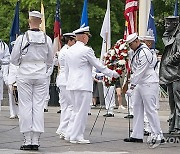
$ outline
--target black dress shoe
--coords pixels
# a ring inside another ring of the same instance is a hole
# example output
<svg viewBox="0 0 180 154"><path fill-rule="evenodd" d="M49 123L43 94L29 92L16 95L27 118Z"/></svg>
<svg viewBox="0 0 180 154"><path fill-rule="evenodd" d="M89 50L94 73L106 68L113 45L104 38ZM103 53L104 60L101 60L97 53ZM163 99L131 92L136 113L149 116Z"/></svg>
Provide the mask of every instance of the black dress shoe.
<svg viewBox="0 0 180 154"><path fill-rule="evenodd" d="M58 111L57 112L57 113L61 113L61 110L60 110Z"/></svg>
<svg viewBox="0 0 180 154"><path fill-rule="evenodd" d="M31 150L38 151L39 145L32 145Z"/></svg>
<svg viewBox="0 0 180 154"><path fill-rule="evenodd" d="M88 115L91 115L91 113L88 113Z"/></svg>
<svg viewBox="0 0 180 154"><path fill-rule="evenodd" d="M150 132L146 131L144 131L144 136L149 136L150 134Z"/></svg>
<svg viewBox="0 0 180 154"><path fill-rule="evenodd" d="M132 115L128 115L123 118L129 118L131 119L135 116Z"/></svg>
<svg viewBox="0 0 180 154"><path fill-rule="evenodd" d="M124 142L130 142L143 143L143 139L139 139L130 137L131 138L126 138L125 137Z"/></svg>
<svg viewBox="0 0 180 154"><path fill-rule="evenodd" d="M44 109L44 112L48 112L48 109Z"/></svg>
<svg viewBox="0 0 180 154"><path fill-rule="evenodd" d="M21 145L20 150L31 150L32 146L33 145Z"/></svg>
<svg viewBox="0 0 180 154"><path fill-rule="evenodd" d="M103 115L105 117L114 117L114 114L108 113Z"/></svg>
<svg viewBox="0 0 180 154"><path fill-rule="evenodd" d="M160 140L162 141L159 143L163 144L166 143L165 139L164 138Z"/></svg>

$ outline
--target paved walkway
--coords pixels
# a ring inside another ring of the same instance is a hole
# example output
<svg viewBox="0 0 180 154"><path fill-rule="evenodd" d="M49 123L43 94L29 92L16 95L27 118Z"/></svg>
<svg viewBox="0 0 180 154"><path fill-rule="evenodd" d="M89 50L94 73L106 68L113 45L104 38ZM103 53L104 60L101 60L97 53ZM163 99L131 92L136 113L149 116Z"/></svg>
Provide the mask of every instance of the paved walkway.
<svg viewBox="0 0 180 154"><path fill-rule="evenodd" d="M18 150L23 141L22 135L19 133L18 119L9 119L9 111L8 106L3 106L0 115L0 154L25 154L29 153L29 154L33 153L44 154L55 154L59 153L66 154L79 154L83 153L88 154L153 154L180 154L180 143L168 143L161 145L155 149L149 149L146 143L146 137L144 137L144 143L127 143L123 142L124 138L128 137L128 120L123 118L127 114L125 110L120 113L117 113L117 108L115 111L115 117L107 118L106 120L104 130L101 136L102 127L104 122L104 117L102 116L106 111L103 109L100 113L100 115L95 126L91 135L89 135L90 131L98 113L99 109L91 109L92 115L88 116L88 122L87 127L85 133L85 139L89 139L92 143L87 145L77 144L72 144L65 141L59 139L58 135L55 133L57 128L59 124L59 118L60 114L55 113L60 109L57 107L49 107L49 112L45 113L45 133L41 135L41 140L40 147L38 152L24 151ZM168 120L169 111L167 107L167 102L161 102L162 109L161 107L159 113L161 123L162 131L167 132L168 127L167 118ZM132 119L131 124L132 126Z"/></svg>

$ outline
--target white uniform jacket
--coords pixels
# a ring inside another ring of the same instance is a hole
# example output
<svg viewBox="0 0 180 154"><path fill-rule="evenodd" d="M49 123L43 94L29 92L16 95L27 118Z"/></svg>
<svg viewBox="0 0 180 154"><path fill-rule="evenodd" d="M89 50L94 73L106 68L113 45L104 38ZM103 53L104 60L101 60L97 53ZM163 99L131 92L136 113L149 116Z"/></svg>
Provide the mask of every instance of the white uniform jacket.
<svg viewBox="0 0 180 154"><path fill-rule="evenodd" d="M0 40L0 65L5 65L9 64L10 56L9 49L6 43Z"/></svg>
<svg viewBox="0 0 180 154"><path fill-rule="evenodd" d="M16 66L11 63L9 65L8 81L8 84L11 85L16 82L17 73L18 67L19 66Z"/></svg>
<svg viewBox="0 0 180 154"><path fill-rule="evenodd" d="M60 66L60 71L58 77L57 75L56 83L58 87L62 85L62 86L66 86L66 82L65 71L65 55L67 51L69 48L69 47L66 43L62 48L58 54L58 62Z"/></svg>
<svg viewBox="0 0 180 154"><path fill-rule="evenodd" d="M83 42L77 41L74 45L69 48L67 54L66 52L65 67L65 72L67 80L66 89L69 90L78 90L93 91L93 87L92 68L93 66L106 75L112 77L113 75L113 71L109 69L100 62L95 56L93 49L85 45Z"/></svg>
<svg viewBox="0 0 180 154"><path fill-rule="evenodd" d="M53 61L52 42L51 38L41 31L36 31L28 30L24 35L20 35L16 40L14 47L11 54L11 60L12 64L19 66L18 73L17 77L22 77L34 79L44 78L48 78L47 77L46 73L49 68L52 67Z"/></svg>
<svg viewBox="0 0 180 154"><path fill-rule="evenodd" d="M154 56L152 52L150 50L145 44L141 44L136 51L135 51L131 61L132 73L133 73L131 77L131 84L135 85L140 84L155 82L159 82L159 79L156 72L155 71L154 67L157 59L156 60L153 58Z"/></svg>

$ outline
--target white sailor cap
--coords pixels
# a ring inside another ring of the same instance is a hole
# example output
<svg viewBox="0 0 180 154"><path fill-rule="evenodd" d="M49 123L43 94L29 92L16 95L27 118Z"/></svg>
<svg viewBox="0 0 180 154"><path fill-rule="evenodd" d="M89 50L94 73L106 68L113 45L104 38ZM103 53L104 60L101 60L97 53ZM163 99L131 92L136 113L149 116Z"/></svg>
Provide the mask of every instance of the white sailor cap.
<svg viewBox="0 0 180 154"><path fill-rule="evenodd" d="M72 32L77 35L78 34L89 34L87 35L91 36L89 28L89 26L85 26L87 27L80 28Z"/></svg>
<svg viewBox="0 0 180 154"><path fill-rule="evenodd" d="M138 38L141 42L142 41L144 40L144 36L138 36Z"/></svg>
<svg viewBox="0 0 180 154"><path fill-rule="evenodd" d="M155 38L152 36L151 36L148 35L143 37L145 41L146 40L149 41L147 40L151 41L155 41Z"/></svg>
<svg viewBox="0 0 180 154"><path fill-rule="evenodd" d="M29 17L36 17L41 19L43 17L43 13L42 15L39 11L32 11L30 12L29 13Z"/></svg>
<svg viewBox="0 0 180 154"><path fill-rule="evenodd" d="M63 36L68 37L76 38L75 37L77 36L73 33L64 33Z"/></svg>
<svg viewBox="0 0 180 154"><path fill-rule="evenodd" d="M133 33L133 34L128 35L126 41L127 45L128 44L132 42L138 38L138 37L137 33Z"/></svg>

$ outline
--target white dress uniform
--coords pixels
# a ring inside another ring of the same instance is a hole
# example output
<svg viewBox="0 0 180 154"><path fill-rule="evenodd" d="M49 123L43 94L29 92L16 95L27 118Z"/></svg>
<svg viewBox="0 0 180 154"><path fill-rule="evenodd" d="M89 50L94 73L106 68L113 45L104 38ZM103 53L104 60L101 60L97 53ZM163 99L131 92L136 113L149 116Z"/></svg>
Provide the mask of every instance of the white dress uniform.
<svg viewBox="0 0 180 154"><path fill-rule="evenodd" d="M8 65L9 63L10 56L9 49L6 43L1 40L0 41L0 112L1 110L1 102L3 99L3 67L2 69L3 65Z"/></svg>
<svg viewBox="0 0 180 154"><path fill-rule="evenodd" d="M8 80L8 84L9 90L8 88L9 101L10 117L11 118L16 118L18 115L18 106L16 100L15 102L15 98L13 94L13 85L16 84L17 86L16 82L17 72L18 66L16 66L11 63L9 65Z"/></svg>
<svg viewBox="0 0 180 154"><path fill-rule="evenodd" d="M151 133L151 129L148 118L147 117L146 112L144 112L144 130L147 132ZM155 66L157 62L157 57L156 53L154 49L150 49L150 50L153 55L152 67L153 65L154 67L154 69L156 73L158 72L155 70ZM160 108L159 107L159 90L158 90L156 102L156 109ZM159 79L159 76L158 77Z"/></svg>
<svg viewBox="0 0 180 154"><path fill-rule="evenodd" d="M44 110L47 110L46 113L48 110L48 105L50 98L49 89L51 78L51 76L53 72L54 67L55 59L53 59L53 64L52 65L48 70L46 74L48 78L47 80L47 84L46 87L47 85L46 90L46 96L44 106Z"/></svg>
<svg viewBox="0 0 180 154"><path fill-rule="evenodd" d="M19 118L20 132L23 133L32 132L35 134L36 132L40 133L44 132L44 106L46 91L47 86L46 86L48 78L46 74L47 70L52 66L53 61L52 42L51 38L41 31L37 30L28 30L24 35L20 35L16 40L14 47L11 54L11 61L13 65L19 66L17 74L17 83L19 102ZM33 138L32 140L32 144L33 146Z"/></svg>
<svg viewBox="0 0 180 154"><path fill-rule="evenodd" d="M73 102L73 115L71 116L74 122L72 128L72 130L68 137L70 138L70 141L72 143L71 141L77 141L84 140L84 133L87 120L88 113L90 109L90 104L92 100L93 83L92 72L92 68L93 66L106 75L111 77L115 76L116 78L118 77L117 72L113 71L109 69L101 63L99 61L95 56L93 49L87 46L82 42L81 41L77 41L68 51L66 55L65 63L66 79L67 77L66 89L71 91L70 92L71 98ZM75 33L76 35L78 31L77 29ZM82 30L80 27L79 31L83 30L83 27ZM84 28L85 30L87 27Z"/></svg>
<svg viewBox="0 0 180 154"><path fill-rule="evenodd" d="M146 46L141 44L139 48L135 51L131 62L133 75L132 73L131 83L132 85L136 85L136 89L134 92L134 112L133 127L133 131L131 137L139 139L143 139L144 117L144 109L145 111L151 127L152 133L157 136L161 134L160 122L156 108L157 95L158 91L159 83L158 85L159 80L157 75L154 69L153 56L153 55L150 50Z"/></svg>
<svg viewBox="0 0 180 154"><path fill-rule="evenodd" d="M61 109L60 120L60 124L56 132L58 134L63 137L67 136L66 135L66 131L68 133L70 131L72 124L72 122L69 123L72 112L73 105L72 104L70 97L70 91L68 90L66 90L66 85L65 68L65 56L68 51L69 47L66 43L60 51L58 55L58 60L60 67L60 72L58 76L56 81L57 87L58 87L60 91L59 96Z"/></svg>

